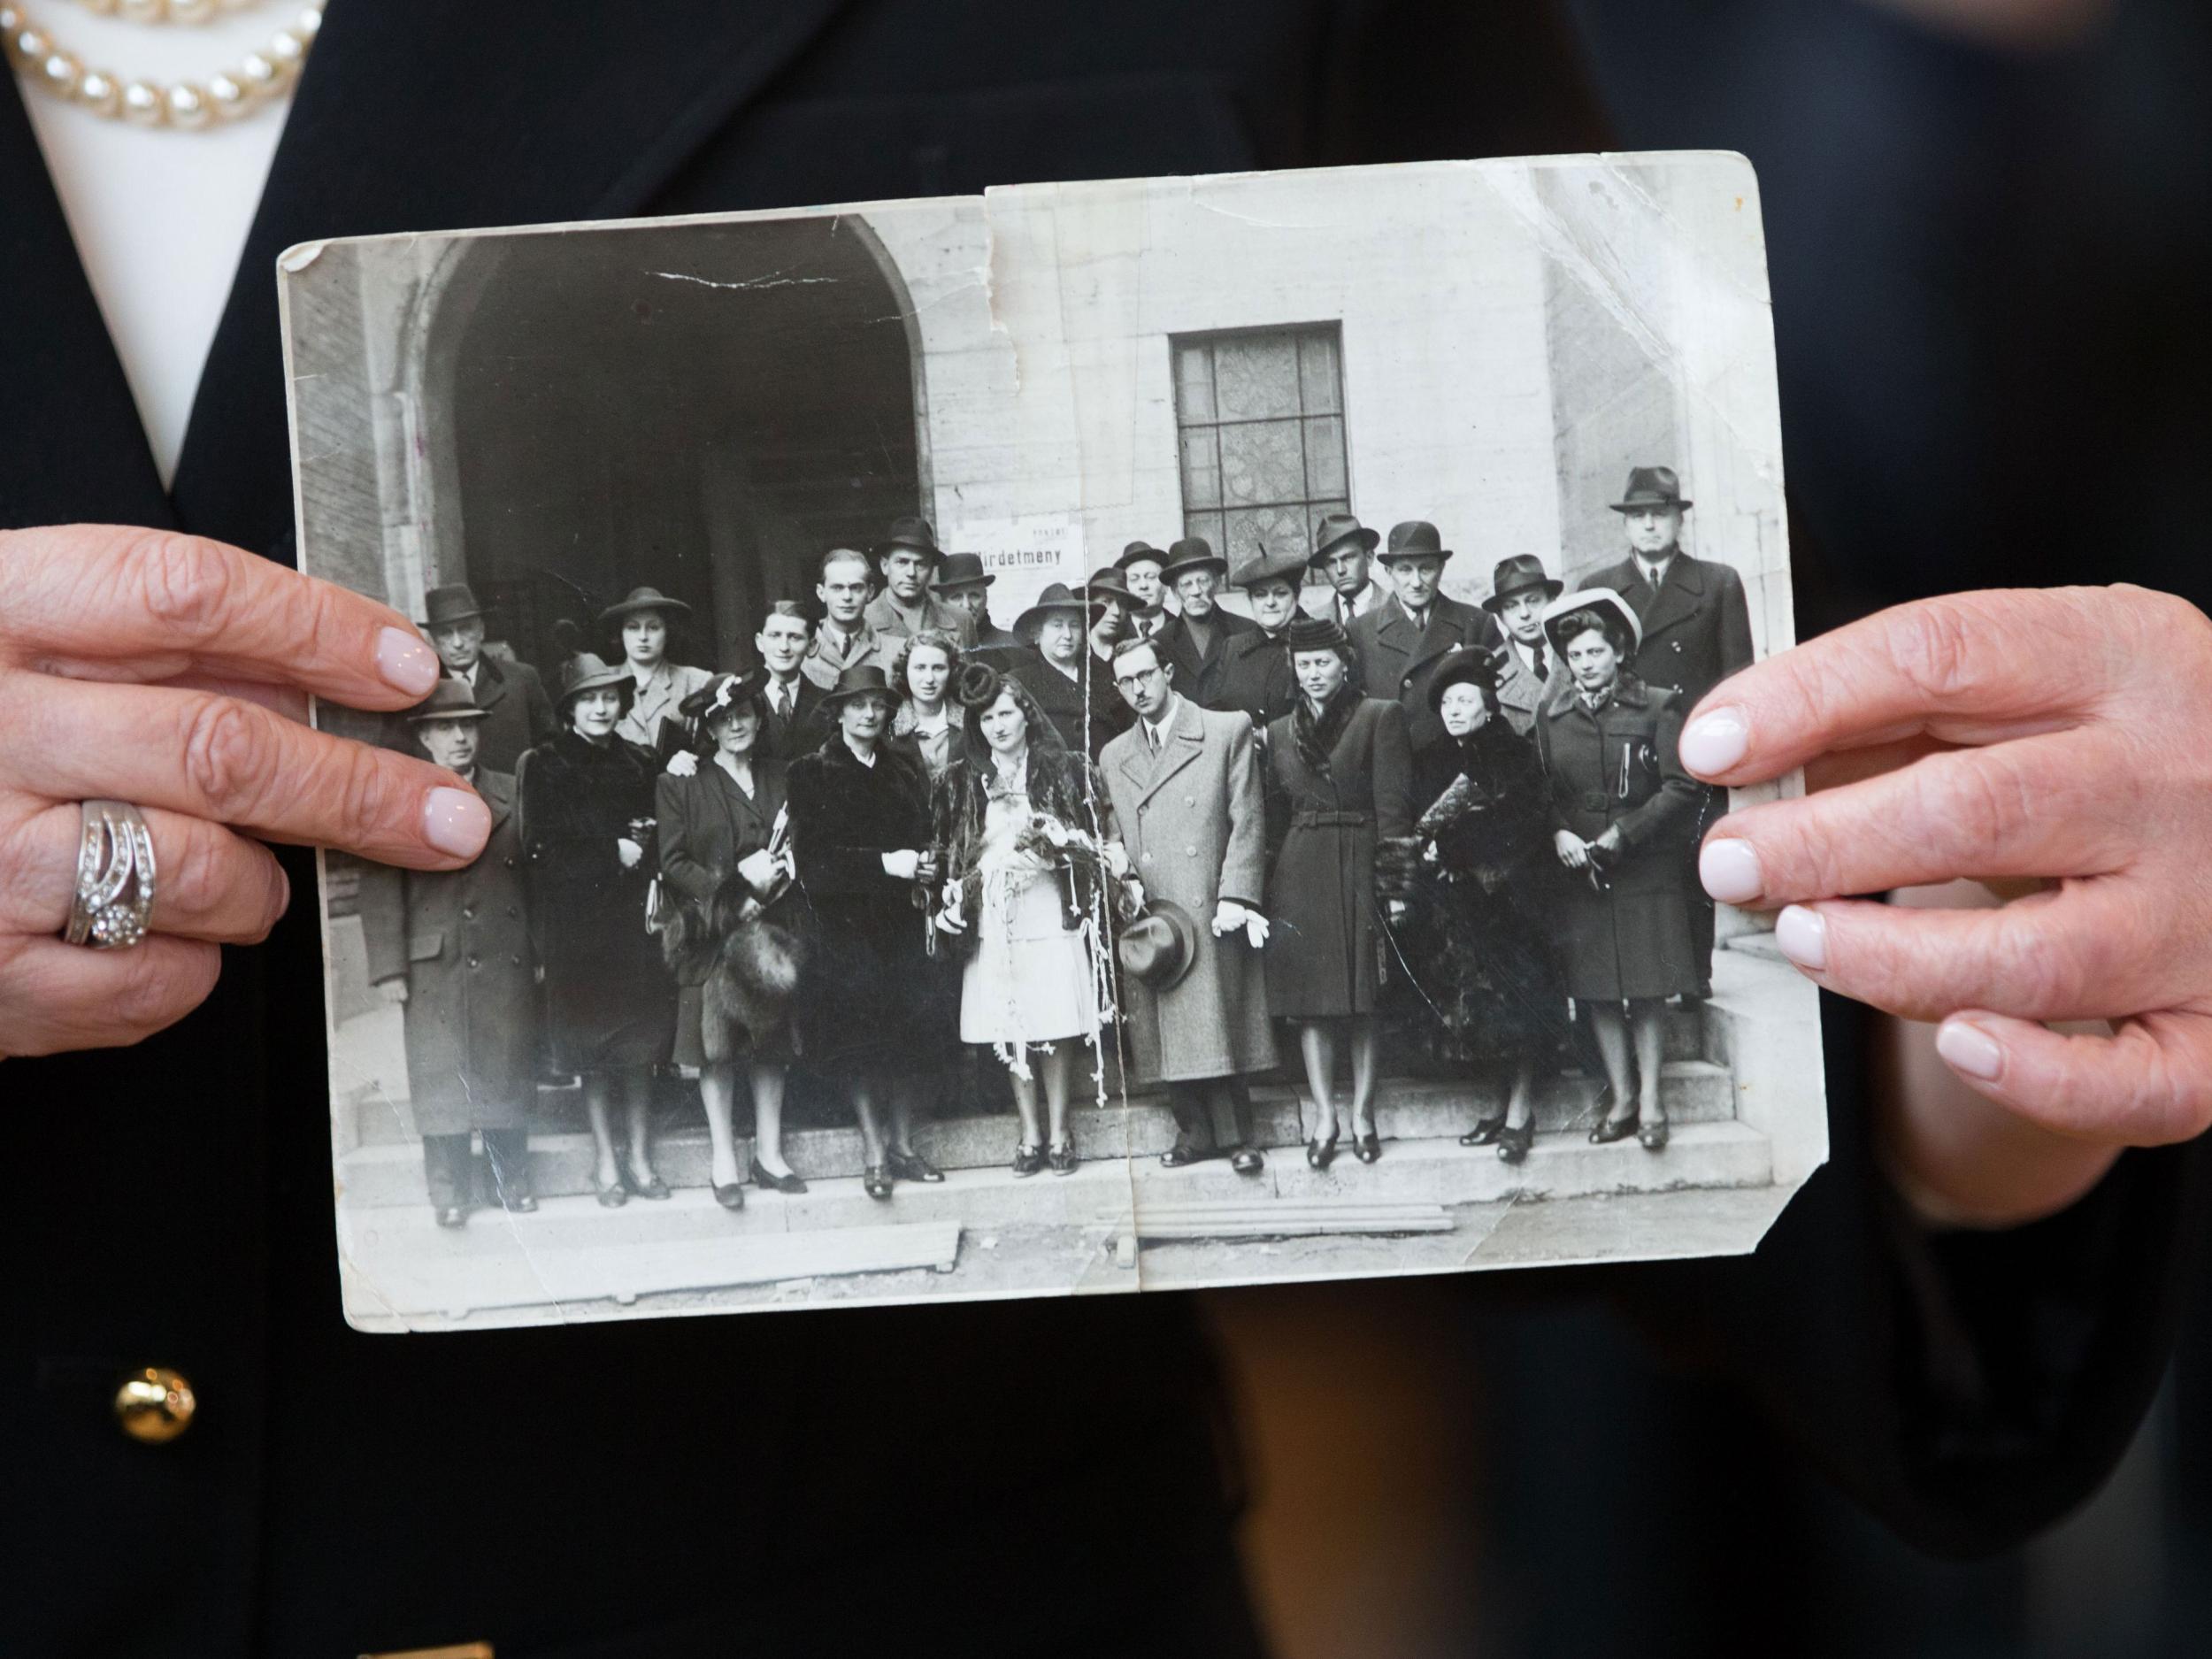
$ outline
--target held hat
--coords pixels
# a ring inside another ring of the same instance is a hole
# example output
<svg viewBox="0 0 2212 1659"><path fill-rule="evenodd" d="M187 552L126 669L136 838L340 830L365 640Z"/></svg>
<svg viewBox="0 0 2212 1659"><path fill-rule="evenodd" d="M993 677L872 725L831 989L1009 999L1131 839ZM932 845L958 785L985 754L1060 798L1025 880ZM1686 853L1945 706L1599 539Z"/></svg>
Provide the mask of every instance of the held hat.
<svg viewBox="0 0 2212 1659"><path fill-rule="evenodd" d="M1678 477L1674 470L1666 466L1632 467L1622 499L1609 504L1616 512L1627 513L1647 508L1671 506L1679 509L1688 509L1694 503L1681 495Z"/></svg>
<svg viewBox="0 0 2212 1659"><path fill-rule="evenodd" d="M642 586L633 589L624 600L601 612L598 620L600 627L618 626L624 619L634 612L650 611L662 613L664 618L688 616L692 608L685 603L670 598L653 587Z"/></svg>
<svg viewBox="0 0 2212 1659"><path fill-rule="evenodd" d="M1126 571L1132 565L1148 561L1164 565L1168 557L1167 553L1140 539L1127 544L1115 563L1116 568Z"/></svg>
<svg viewBox="0 0 2212 1659"><path fill-rule="evenodd" d="M430 588L425 594L425 615L419 626L434 628L482 616L486 613L470 587L463 582Z"/></svg>
<svg viewBox="0 0 2212 1659"><path fill-rule="evenodd" d="M1495 614L1507 598L1534 588L1544 588L1548 599L1557 598L1563 590L1563 583L1547 575L1541 560L1532 556L1513 556L1499 562L1494 570L1492 594L1481 603L1482 608Z"/></svg>
<svg viewBox="0 0 2212 1659"><path fill-rule="evenodd" d="M1443 547L1436 526L1431 522L1416 520L1402 522L1393 526L1379 558L1386 565L1398 558L1431 557L1448 560L1453 556L1451 550Z"/></svg>
<svg viewBox="0 0 2212 1659"><path fill-rule="evenodd" d="M1194 536L1177 541L1168 550L1168 557L1163 566L1162 576L1171 584L1182 571L1210 567L1225 578L1228 572L1227 560L1216 553L1209 542L1202 538Z"/></svg>
<svg viewBox="0 0 2212 1659"><path fill-rule="evenodd" d="M443 676L425 702L406 712L405 718L410 724L462 719L478 719L488 718L490 710L479 705L467 681L455 676Z"/></svg>
<svg viewBox="0 0 2212 1659"><path fill-rule="evenodd" d="M752 704L757 712L770 677L765 666L758 666L741 674L725 672L715 674L704 685L684 698L679 705L679 713L687 720L705 721L739 706Z"/></svg>
<svg viewBox="0 0 2212 1659"><path fill-rule="evenodd" d="M1337 548L1348 542L1356 542L1370 552L1373 551L1381 539L1378 532L1362 526L1356 516L1347 513L1333 513L1324 517L1315 533L1314 550L1306 563L1315 566L1323 565Z"/></svg>
<svg viewBox="0 0 2212 1659"><path fill-rule="evenodd" d="M1253 558L1236 569L1230 578L1233 586L1248 590L1260 584L1276 580L1287 581L1294 589L1302 585L1305 572L1310 561L1294 552L1269 553L1262 542L1259 553Z"/></svg>
<svg viewBox="0 0 2212 1659"><path fill-rule="evenodd" d="M936 541L932 526L920 517L902 517L894 520L883 541L872 549L879 560L895 550L909 549L924 553L933 562L945 557Z"/></svg>
<svg viewBox="0 0 2212 1659"><path fill-rule="evenodd" d="M1173 988L1188 974L1195 961L1198 942L1197 929L1187 911L1170 900L1149 899L1136 918L1122 928L1115 946L1118 962L1126 974L1160 992Z"/></svg>
<svg viewBox="0 0 2212 1659"><path fill-rule="evenodd" d="M1039 595L1037 601L1016 620L1015 633L1025 634L1049 615L1071 611L1082 617L1085 628L1096 621L1103 608L1103 602L1079 595L1063 582L1055 582L1048 586Z"/></svg>
<svg viewBox="0 0 2212 1659"><path fill-rule="evenodd" d="M1592 587L1555 599L1546 607L1540 620L1546 638L1563 659L1569 641L1561 625L1575 615L1587 611L1610 616L1629 641L1628 656L1633 656L1641 645L1641 624L1633 608L1613 589Z"/></svg>
<svg viewBox="0 0 2212 1659"><path fill-rule="evenodd" d="M932 577L932 586L941 591L960 587L979 584L986 586L995 584L995 575L984 570L980 556L973 553L951 553L944 556Z"/></svg>
<svg viewBox="0 0 2212 1659"><path fill-rule="evenodd" d="M1479 647L1454 649L1440 659L1427 692L1432 710L1440 713L1444 693L1455 685L1473 685L1487 697L1494 694L1497 680L1496 664L1490 651Z"/></svg>
<svg viewBox="0 0 2212 1659"><path fill-rule="evenodd" d="M1288 650L1293 654L1329 649L1341 650L1348 648L1349 637L1343 626L1332 617L1314 616L1301 612L1291 619L1282 633Z"/></svg>
<svg viewBox="0 0 2212 1659"><path fill-rule="evenodd" d="M856 695L874 693L887 695L895 710L902 699L898 690L890 682L883 668L876 664L860 664L848 666L841 671L833 687L823 694L822 703L826 707L833 707Z"/></svg>

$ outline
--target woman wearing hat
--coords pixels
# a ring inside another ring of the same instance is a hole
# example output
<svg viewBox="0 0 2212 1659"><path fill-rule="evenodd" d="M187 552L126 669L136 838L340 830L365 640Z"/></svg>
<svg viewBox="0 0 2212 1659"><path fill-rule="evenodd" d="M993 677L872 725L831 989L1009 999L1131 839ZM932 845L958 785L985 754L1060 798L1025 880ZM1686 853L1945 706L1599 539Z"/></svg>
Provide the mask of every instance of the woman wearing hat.
<svg viewBox="0 0 2212 1659"><path fill-rule="evenodd" d="M1299 617L1286 627L1285 648L1300 691L1295 707L1268 726L1265 765L1271 851L1267 907L1274 924L1263 957L1270 1013L1295 1019L1317 1123L1306 1156L1316 1169L1326 1169L1339 1138L1333 1079L1340 1039L1349 1037L1354 1152L1365 1164L1381 1156L1372 1115L1379 1061L1375 1010L1386 941L1376 891L1377 841L1410 833L1411 758L1403 710L1396 703L1362 696L1354 678L1355 659L1344 628L1329 618Z"/></svg>
<svg viewBox="0 0 2212 1659"><path fill-rule="evenodd" d="M651 1164L648 1110L651 1070L668 1057L674 1010L667 974L645 922L658 762L617 731L635 686L634 675L588 653L577 653L564 664L556 709L561 727L553 739L526 754L519 767L520 808L545 990L548 1043L554 1070L580 1075L596 1150L595 1185L601 1203L619 1206L630 1194L655 1199L669 1195ZM627 1160L618 1151L610 1115L618 1096L625 1112Z"/></svg>
<svg viewBox="0 0 2212 1659"><path fill-rule="evenodd" d="M1268 553L1263 546L1254 558L1237 569L1232 580L1247 595L1255 629L1231 636L1226 646L1222 707L1245 711L1261 729L1294 709L1299 693L1285 646L1285 633L1299 611L1299 595L1308 563L1297 552Z"/></svg>
<svg viewBox="0 0 2212 1659"><path fill-rule="evenodd" d="M1096 663L1088 647L1088 630L1099 620L1109 601L1101 596L1077 593L1064 582L1049 584L1018 620L1015 631L1035 646L1033 654L1016 664L1013 671L1028 689L1068 749L1094 759L1121 727L1116 718L1123 704L1112 686L1110 670Z"/></svg>
<svg viewBox="0 0 2212 1659"><path fill-rule="evenodd" d="M710 677L709 670L669 663L666 656L672 623L689 615L690 607L648 586L634 588L623 601L602 612L598 620L602 633L622 649L625 667L634 679L633 695L618 731L621 736L666 758L685 741L679 710L683 701L706 685Z"/></svg>
<svg viewBox="0 0 2212 1659"><path fill-rule="evenodd" d="M944 1040L931 986L929 891L936 883L926 778L920 764L887 741L899 696L880 667L864 664L844 669L824 699L824 716L835 733L821 748L790 763L786 781L798 891L812 912L814 938L798 1001L800 1039L810 1066L850 1087L864 1142L865 1191L887 1201L897 1179L940 1182L944 1177L911 1147L916 1055L941 1048Z"/></svg>
<svg viewBox="0 0 2212 1659"><path fill-rule="evenodd" d="M1504 1111L1481 1119L1461 1141L1470 1148L1494 1143L1506 1163L1520 1163L1532 1144L1534 1090L1540 1065L1568 1035L1566 995L1550 943L1560 873L1553 851L1550 795L1535 749L1514 731L1502 709L1492 656L1478 649L1453 652L1440 664L1428 695L1445 734L1415 756L1415 856L1402 878L1410 902L1395 933L1411 974L1425 1026L1440 1018L1442 1045L1461 1064L1505 1061L1511 1075Z"/></svg>
<svg viewBox="0 0 2212 1659"><path fill-rule="evenodd" d="M1698 987L1685 849L1697 817L1701 787L1683 769L1677 753L1682 717L1671 694L1647 687L1624 667L1638 648L1640 632L1634 612L1617 593L1596 588L1557 600L1544 613L1545 634L1569 669L1573 692L1544 708L1534 729L1548 783L1557 859L1569 874L1562 903L1566 990L1588 1013L1616 1109L1589 1136L1601 1144L1636 1133L1646 1148L1662 1150L1669 1137L1661 1094L1664 1001Z"/></svg>
<svg viewBox="0 0 2212 1659"><path fill-rule="evenodd" d="M1071 752L1025 687L985 664L971 664L959 683L964 717L960 751L933 792L933 844L947 872L940 926L970 941L960 1002L960 1036L965 1043L988 1043L1010 1071L1022 1131L1012 1164L1015 1175L1029 1176L1048 1164L1056 1174L1071 1174L1078 1166L1069 1118L1078 1048L1094 1040L1101 1019L1103 940L1110 935L1106 856L1096 815L1098 787L1084 756ZM1040 1125L1036 1072L1041 1072L1048 1127Z"/></svg>
<svg viewBox="0 0 2212 1659"><path fill-rule="evenodd" d="M952 763L958 717L949 693L962 664L962 651L956 639L941 631L932 629L896 641L890 682L905 694L893 719L893 738L923 765L928 777L934 780Z"/></svg>
<svg viewBox="0 0 2212 1659"><path fill-rule="evenodd" d="M742 1206L742 1179L791 1194L806 1190L782 1156L780 1119L791 1048L784 998L761 984L760 952L781 949L776 939L760 933L761 920L787 908L791 866L784 819L785 768L764 753L766 668L741 676L721 674L686 699L680 712L701 729L710 753L690 775L662 774L657 792L660 869L680 899L686 944L675 965L678 993L673 1061L697 1069L710 1141L710 1180L717 1201L731 1210ZM749 1171L738 1169L733 1128L736 1060L749 1056L756 1132ZM733 1002L762 1012L758 1021L747 1025L726 1017ZM735 981L736 995L710 995L718 973Z"/></svg>

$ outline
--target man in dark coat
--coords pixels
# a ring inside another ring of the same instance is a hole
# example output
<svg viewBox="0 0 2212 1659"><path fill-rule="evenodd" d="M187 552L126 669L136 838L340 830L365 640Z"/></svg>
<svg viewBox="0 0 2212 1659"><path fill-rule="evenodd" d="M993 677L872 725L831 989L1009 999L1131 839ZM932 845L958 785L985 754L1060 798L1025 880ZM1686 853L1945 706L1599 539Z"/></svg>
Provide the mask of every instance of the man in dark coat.
<svg viewBox="0 0 2212 1659"><path fill-rule="evenodd" d="M1371 567L1380 536L1348 512L1326 515L1317 528L1309 566L1327 580L1310 595L1301 595L1312 614L1330 618L1348 632L1354 621L1386 603L1392 590L1374 576Z"/></svg>
<svg viewBox="0 0 2212 1659"><path fill-rule="evenodd" d="M973 553L953 553L944 556L933 578L933 593L947 607L965 612L971 619L973 636L965 654L1018 652L1023 646L1018 634L995 625L988 612L988 589L995 583L996 575L985 570L980 557Z"/></svg>
<svg viewBox="0 0 2212 1659"><path fill-rule="evenodd" d="M1632 670L1646 685L1678 693L1678 710L1686 714L1721 680L1750 664L1754 657L1747 596L1740 574L1730 564L1699 559L1685 552L1678 543L1685 513L1694 503L1684 497L1674 469L1658 465L1632 467L1622 499L1610 505L1623 516L1631 556L1589 576L1583 587L1610 588L1635 610L1643 633ZM1696 825L1686 843L1692 927L1697 947L1699 1000L1709 992L1717 908L1694 877L1695 853L1704 830L1725 807L1725 791L1701 787Z"/></svg>
<svg viewBox="0 0 2212 1659"><path fill-rule="evenodd" d="M1228 565L1203 538L1193 536L1174 542L1162 575L1181 604L1179 613L1155 635L1175 674L1178 694L1205 709L1225 710L1229 641L1256 628L1250 620L1221 609L1217 592L1228 573Z"/></svg>
<svg viewBox="0 0 2212 1659"><path fill-rule="evenodd" d="M1396 698L1406 709L1411 743L1416 753L1444 733L1429 695L1430 683L1439 664L1449 652L1470 647L1494 648L1502 638L1494 617L1440 593L1440 574L1453 553L1443 547L1436 526L1425 521L1405 521L1394 526L1379 556L1397 589L1387 602L1357 619L1349 629L1366 695Z"/></svg>
<svg viewBox="0 0 2212 1659"><path fill-rule="evenodd" d="M491 810L491 836L475 862L460 870L441 872L368 866L362 880L361 908L371 980L403 1010L408 1100L422 1146L428 1199L442 1226L461 1226L478 1200L470 1134L480 1133L489 1164L491 1201L511 1210L534 1211L527 1158L528 1120L535 1100L536 998L514 777L480 764L478 742L490 721L460 680L449 676L407 718L426 753L472 784Z"/></svg>
<svg viewBox="0 0 2212 1659"><path fill-rule="evenodd" d="M511 775L522 753L553 736L557 723L551 703L535 668L510 656L504 659L486 647L486 616L469 585L456 583L429 588L422 626L449 673L464 680L483 717L476 763L486 770ZM412 746L418 734L411 729L398 746Z"/></svg>
<svg viewBox="0 0 2212 1659"><path fill-rule="evenodd" d="M1243 590L1252 609L1253 629L1231 636L1227 645L1222 706L1248 713L1263 733L1271 721L1291 711L1298 695L1286 640L1288 626L1300 611L1300 598L1307 561L1292 550L1268 554L1265 549L1234 572L1233 583Z"/></svg>
<svg viewBox="0 0 2212 1659"><path fill-rule="evenodd" d="M812 626L802 606L795 601L781 600L772 602L756 635L755 646L768 673L768 682L761 695L767 716L760 741L764 757L787 761L818 746L829 731L820 714L826 695L822 687L801 671L812 639Z"/></svg>

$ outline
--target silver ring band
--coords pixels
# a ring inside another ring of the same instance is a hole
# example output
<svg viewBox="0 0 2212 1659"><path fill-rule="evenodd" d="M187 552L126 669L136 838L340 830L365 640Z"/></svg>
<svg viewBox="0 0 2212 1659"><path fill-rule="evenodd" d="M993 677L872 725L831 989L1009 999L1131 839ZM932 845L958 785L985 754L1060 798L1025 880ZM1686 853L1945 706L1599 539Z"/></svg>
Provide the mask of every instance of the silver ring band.
<svg viewBox="0 0 2212 1659"><path fill-rule="evenodd" d="M105 950L136 946L146 936L156 891L156 862L150 832L138 808L113 799L83 802L76 894L64 938L68 942Z"/></svg>

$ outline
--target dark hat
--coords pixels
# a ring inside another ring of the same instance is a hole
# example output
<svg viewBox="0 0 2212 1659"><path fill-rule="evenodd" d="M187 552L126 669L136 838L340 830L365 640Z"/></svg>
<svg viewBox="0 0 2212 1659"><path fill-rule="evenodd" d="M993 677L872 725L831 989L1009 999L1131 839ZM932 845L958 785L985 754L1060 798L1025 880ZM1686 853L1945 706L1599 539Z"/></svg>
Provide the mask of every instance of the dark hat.
<svg viewBox="0 0 2212 1659"><path fill-rule="evenodd" d="M1453 554L1442 546L1440 534L1435 526L1426 521L1405 521L1394 526L1388 534L1386 543L1379 557L1386 565L1396 558L1423 557L1448 559Z"/></svg>
<svg viewBox="0 0 2212 1659"><path fill-rule="evenodd" d="M1513 556L1499 562L1495 568L1492 594L1482 602L1482 608L1494 613L1506 598L1533 588L1544 588L1548 598L1556 598L1563 590L1563 583L1547 575L1541 560L1532 556Z"/></svg>
<svg viewBox="0 0 2212 1659"><path fill-rule="evenodd" d="M663 613L664 617L688 616L691 607L682 602L669 598L653 587L642 586L633 589L624 600L601 612L597 621L600 626L618 626L630 614L643 611L652 611Z"/></svg>
<svg viewBox="0 0 2212 1659"><path fill-rule="evenodd" d="M1285 551L1270 554L1263 542L1257 556L1235 570L1230 580L1233 586L1245 589L1272 580L1287 580L1294 588L1302 585L1309 561L1295 552Z"/></svg>
<svg viewBox="0 0 2212 1659"><path fill-rule="evenodd" d="M1225 578L1228 571L1227 561L1215 552L1209 542L1202 538L1194 536L1177 541L1168 550L1162 572L1163 577L1171 581L1181 571L1210 566Z"/></svg>
<svg viewBox="0 0 2212 1659"><path fill-rule="evenodd" d="M1118 566L1108 565L1092 572L1079 590L1087 597L1105 597L1116 600L1125 605L1133 605L1135 602L1122 570Z"/></svg>
<svg viewBox="0 0 2212 1659"><path fill-rule="evenodd" d="M1428 696L1432 711L1440 712L1443 693L1454 685L1471 684L1486 693L1494 693L1497 681L1496 663L1491 652L1484 648L1463 648L1446 654L1439 661L1429 687Z"/></svg>
<svg viewBox="0 0 2212 1659"><path fill-rule="evenodd" d="M584 651L571 656L563 663L557 703L564 710L572 700L588 691L611 687L624 687L626 703L635 696L635 677L626 666L610 666L593 652Z"/></svg>
<svg viewBox="0 0 2212 1659"><path fill-rule="evenodd" d="M1179 905L1164 899L1148 900L1136 918L1123 927L1116 941L1116 956L1124 972L1160 992L1180 984L1194 964L1198 943L1197 929L1189 914Z"/></svg>
<svg viewBox="0 0 2212 1659"><path fill-rule="evenodd" d="M1048 615L1061 611L1074 611L1084 615L1086 627L1096 620L1103 603L1076 594L1066 583L1056 582L1048 586L1039 595L1035 603L1016 620L1015 632L1024 634L1044 620Z"/></svg>
<svg viewBox="0 0 2212 1659"><path fill-rule="evenodd" d="M715 674L701 687L683 699L678 710L686 719L703 720L749 703L757 707L769 682L769 671L759 665L741 675L726 672Z"/></svg>
<svg viewBox="0 0 2212 1659"><path fill-rule="evenodd" d="M1648 507L1663 506L1688 509L1694 503L1681 495L1678 475L1673 469L1664 466L1632 467L1622 500L1610 503L1613 511L1624 513Z"/></svg>
<svg viewBox="0 0 2212 1659"><path fill-rule="evenodd" d="M955 553L943 556L932 578L932 585L941 590L956 587L979 583L987 586L995 583L995 575L985 570L979 555L972 553Z"/></svg>
<svg viewBox="0 0 2212 1659"><path fill-rule="evenodd" d="M884 540L872 549L879 559L892 551L902 549L922 552L934 561L945 557L936 542L932 525L919 517L902 517L894 520Z"/></svg>
<svg viewBox="0 0 2212 1659"><path fill-rule="evenodd" d="M1315 533L1314 549L1307 563L1317 565L1325 562L1336 548L1348 541L1355 541L1371 553L1380 540L1379 533L1362 526L1356 516L1347 513L1325 515Z"/></svg>
<svg viewBox="0 0 2212 1659"><path fill-rule="evenodd" d="M1334 618L1311 615L1301 612L1291 619L1283 631L1283 637L1291 653L1346 648L1348 643L1348 634Z"/></svg>
<svg viewBox="0 0 2212 1659"><path fill-rule="evenodd" d="M484 615L484 611L467 584L455 583L431 588L425 593L425 617L418 626L432 628Z"/></svg>
<svg viewBox="0 0 2212 1659"><path fill-rule="evenodd" d="M1148 560L1164 565L1168 557L1167 553L1140 539L1127 544L1115 564L1117 568L1125 571L1133 564Z"/></svg>
<svg viewBox="0 0 2212 1659"><path fill-rule="evenodd" d="M1006 678L987 661L969 660L963 664L954 687L955 699L964 708L979 710L987 709L998 699L1007 682Z"/></svg>
<svg viewBox="0 0 2212 1659"><path fill-rule="evenodd" d="M425 702L407 712L405 718L411 723L441 720L487 718L491 711L477 704L469 682L456 676L443 676Z"/></svg>
<svg viewBox="0 0 2212 1659"><path fill-rule="evenodd" d="M1547 607L1540 620L1546 637L1563 658L1568 642L1560 625L1575 614L1588 611L1612 614L1628 637L1630 656L1641 647L1641 624L1634 610L1620 595L1608 588L1590 588L1555 599Z"/></svg>
<svg viewBox="0 0 2212 1659"><path fill-rule="evenodd" d="M848 665L840 673L833 687L823 693L822 702L825 706L833 705L855 695L869 693L881 693L889 697L895 708L902 700L900 692L890 683L884 668L873 663Z"/></svg>

